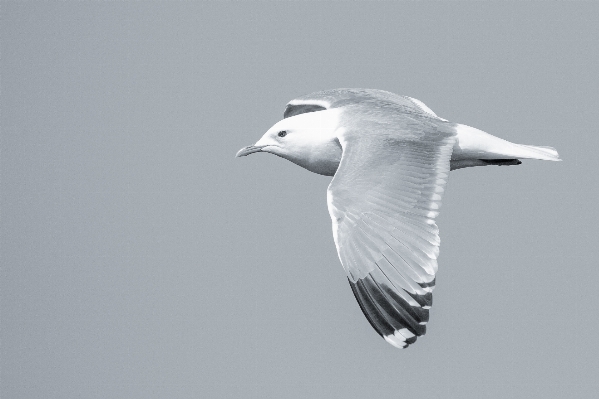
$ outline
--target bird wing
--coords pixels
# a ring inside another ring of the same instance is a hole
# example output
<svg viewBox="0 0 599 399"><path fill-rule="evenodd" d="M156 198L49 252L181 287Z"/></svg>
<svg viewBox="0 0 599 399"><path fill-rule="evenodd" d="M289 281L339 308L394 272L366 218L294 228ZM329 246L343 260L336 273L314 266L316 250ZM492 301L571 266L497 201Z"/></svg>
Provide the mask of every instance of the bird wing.
<svg viewBox="0 0 599 399"><path fill-rule="evenodd" d="M398 110L409 113L414 113L441 120L447 121L439 117L428 107L422 102L411 97L399 95L386 91L373 89L343 88L315 92L302 96L290 101L286 106L284 113L284 118L310 112L342 107L354 104L359 104L363 106L367 104L378 106L385 104L391 105Z"/></svg>
<svg viewBox="0 0 599 399"><path fill-rule="evenodd" d="M425 333L431 305L440 243L437 226L434 220L438 213L444 188L448 177L455 134L443 121L404 115L393 123L385 120L384 115L370 115L370 122L363 123L364 116L357 115L354 128L344 130L338 138L343 149L340 165L327 191L329 213L332 219L334 238L340 260L347 274L353 292L364 314L374 329L389 343L399 348L405 348Z"/></svg>
<svg viewBox="0 0 599 399"><path fill-rule="evenodd" d="M324 103L319 103L308 102L304 103L298 103L290 104L292 103L287 104L284 113L284 118L286 118L309 112L314 112L328 109L328 104Z"/></svg>

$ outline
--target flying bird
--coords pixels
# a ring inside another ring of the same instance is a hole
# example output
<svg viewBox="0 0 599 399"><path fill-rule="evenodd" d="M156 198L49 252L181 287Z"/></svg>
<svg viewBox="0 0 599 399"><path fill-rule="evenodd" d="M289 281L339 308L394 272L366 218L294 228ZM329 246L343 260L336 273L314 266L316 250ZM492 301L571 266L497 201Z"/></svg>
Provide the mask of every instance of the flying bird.
<svg viewBox="0 0 599 399"><path fill-rule="evenodd" d="M347 275L352 291L363 313L374 329L389 343L398 348L405 348L425 334L431 306L440 244L439 231L435 222L450 170L489 165L519 165L522 159L560 161L557 151L550 147L515 144L463 124L453 123L439 117L421 101L381 90L363 89L335 89L312 93L290 101L286 106L283 119L270 128L256 144L240 149L236 157L262 152L270 153L286 159L312 172L333 177L327 191L327 203L332 222L334 240L340 261Z"/></svg>

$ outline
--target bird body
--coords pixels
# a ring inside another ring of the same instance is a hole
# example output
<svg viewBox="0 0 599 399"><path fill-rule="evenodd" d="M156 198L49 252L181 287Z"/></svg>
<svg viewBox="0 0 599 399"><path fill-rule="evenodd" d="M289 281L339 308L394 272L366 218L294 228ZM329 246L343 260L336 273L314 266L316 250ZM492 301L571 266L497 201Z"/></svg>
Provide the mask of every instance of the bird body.
<svg viewBox="0 0 599 399"><path fill-rule="evenodd" d="M340 260L345 270L353 292L364 314L374 329L393 346L405 348L426 332L435 281L440 240L434 219L438 214L449 171L466 167L492 165L518 165L521 158L559 161L557 152L552 148L514 144L474 128L442 119L420 101L380 90L360 89L337 89L313 93L288 102L283 120L277 122L255 145L242 148L236 156L242 156L257 152L268 152L289 160L315 173L334 176L327 191L327 201L333 227L333 235Z"/></svg>

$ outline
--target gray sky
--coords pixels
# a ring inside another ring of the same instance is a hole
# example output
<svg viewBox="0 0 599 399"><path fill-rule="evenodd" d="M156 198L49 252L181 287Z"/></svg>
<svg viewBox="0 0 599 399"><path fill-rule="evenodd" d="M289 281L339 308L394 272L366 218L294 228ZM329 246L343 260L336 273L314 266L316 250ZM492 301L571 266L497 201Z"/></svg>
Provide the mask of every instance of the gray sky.
<svg viewBox="0 0 599 399"><path fill-rule="evenodd" d="M451 398L540 397L591 397L599 388L597 245L599 78L599 5L595 2L526 3L234 2L1 2L1 322L0 397L5 398L113 398L284 397L288 398L409 397ZM326 203L326 188L331 178L315 175L275 156L260 155L234 160L235 151L254 142L281 117L286 101L311 91L341 87L379 88L420 99L441 117L473 126L516 143L554 146L564 162L525 161L521 166L474 168L452 172L439 221L442 242L437 285L427 335L404 352L389 346L368 324L354 299L336 255Z"/></svg>

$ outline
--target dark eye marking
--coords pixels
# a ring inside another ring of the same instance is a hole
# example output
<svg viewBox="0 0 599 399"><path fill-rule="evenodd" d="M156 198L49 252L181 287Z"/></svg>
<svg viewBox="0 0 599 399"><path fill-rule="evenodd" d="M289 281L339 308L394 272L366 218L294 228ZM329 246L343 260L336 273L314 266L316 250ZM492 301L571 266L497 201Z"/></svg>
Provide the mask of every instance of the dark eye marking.
<svg viewBox="0 0 599 399"><path fill-rule="evenodd" d="M287 132L285 131L280 131L278 134L279 137L285 137L287 134Z"/></svg>

